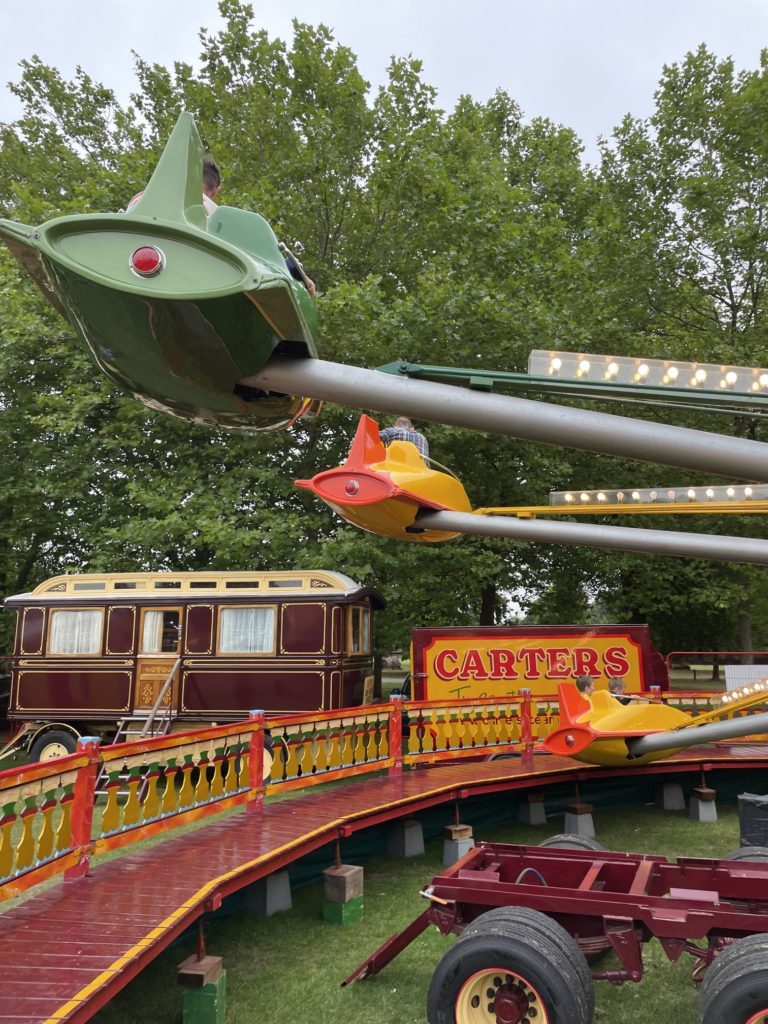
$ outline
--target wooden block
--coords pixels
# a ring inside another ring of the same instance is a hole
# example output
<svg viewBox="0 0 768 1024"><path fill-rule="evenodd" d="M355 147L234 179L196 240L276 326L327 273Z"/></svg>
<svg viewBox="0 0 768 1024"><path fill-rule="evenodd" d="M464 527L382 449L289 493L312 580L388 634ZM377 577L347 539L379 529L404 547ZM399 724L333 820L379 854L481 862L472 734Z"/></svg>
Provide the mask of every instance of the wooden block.
<svg viewBox="0 0 768 1024"><path fill-rule="evenodd" d="M694 788L691 795L702 802L714 802L716 798L716 790L703 786Z"/></svg>
<svg viewBox="0 0 768 1024"><path fill-rule="evenodd" d="M360 866L342 864L323 871L325 899L330 902L347 903L351 900L362 896L364 885L364 869Z"/></svg>
<svg viewBox="0 0 768 1024"><path fill-rule="evenodd" d="M591 814L593 810L593 805L581 802L575 802L567 805L566 810L567 813L576 815Z"/></svg>
<svg viewBox="0 0 768 1024"><path fill-rule="evenodd" d="M193 988L200 988L216 982L222 974L223 958L207 955L200 959L194 954L177 967L177 979L179 984Z"/></svg>
<svg viewBox="0 0 768 1024"><path fill-rule="evenodd" d="M464 824L445 825L444 832L444 837L449 840L456 841L472 838L473 834L472 826Z"/></svg>

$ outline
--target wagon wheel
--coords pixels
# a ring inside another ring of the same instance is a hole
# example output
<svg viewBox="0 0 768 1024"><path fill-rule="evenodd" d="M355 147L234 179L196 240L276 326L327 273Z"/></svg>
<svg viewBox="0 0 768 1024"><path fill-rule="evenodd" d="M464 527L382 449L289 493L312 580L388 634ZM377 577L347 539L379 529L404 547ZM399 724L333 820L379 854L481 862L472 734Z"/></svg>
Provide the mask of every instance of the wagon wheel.
<svg viewBox="0 0 768 1024"><path fill-rule="evenodd" d="M754 934L738 940L719 954L706 973L700 995L700 1024L768 1024L768 940L763 934Z"/></svg>
<svg viewBox="0 0 768 1024"><path fill-rule="evenodd" d="M558 834L544 840L537 845L541 847L569 849L581 850L604 851L605 847L595 839L589 837L576 834Z"/></svg>
<svg viewBox="0 0 768 1024"><path fill-rule="evenodd" d="M582 957L574 940L555 921L536 911L505 907L490 911L475 920L462 934L437 965L429 988L427 1010L429 1024L531 1024L589 1024L594 1011L584 991L584 978L574 966Z"/></svg>
<svg viewBox="0 0 768 1024"><path fill-rule="evenodd" d="M31 761L44 761L70 754L77 750L77 737L68 731L62 729L54 730L47 731L35 740L30 751Z"/></svg>

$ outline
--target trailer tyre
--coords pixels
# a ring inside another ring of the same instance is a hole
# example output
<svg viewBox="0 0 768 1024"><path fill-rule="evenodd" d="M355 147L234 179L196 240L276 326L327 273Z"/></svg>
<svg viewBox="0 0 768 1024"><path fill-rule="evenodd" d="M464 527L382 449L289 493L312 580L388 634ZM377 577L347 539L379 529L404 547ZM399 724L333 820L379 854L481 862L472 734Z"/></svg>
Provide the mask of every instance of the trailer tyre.
<svg viewBox="0 0 768 1024"><path fill-rule="evenodd" d="M77 736L65 730L57 730L53 729L47 731L35 739L30 749L30 757L34 762L44 761L74 753L77 748Z"/></svg>
<svg viewBox="0 0 768 1024"><path fill-rule="evenodd" d="M719 954L706 973L700 994L700 1024L764 1024L768 1019L768 941L763 934L754 934L738 940Z"/></svg>
<svg viewBox="0 0 768 1024"><path fill-rule="evenodd" d="M746 846L730 852L721 859L732 861L752 861L761 862L768 861L768 847L758 846Z"/></svg>
<svg viewBox="0 0 768 1024"><path fill-rule="evenodd" d="M489 913L493 913L493 923L496 927L500 921L507 921L514 930L520 921L524 921L557 947L559 955L567 961L578 979L585 998L590 1021L594 1015L595 1005L594 985L589 967L590 958L583 954L577 943L569 933L548 915L532 909L521 907L500 907L482 915L465 927L461 934L461 939L486 930Z"/></svg>
<svg viewBox="0 0 768 1024"><path fill-rule="evenodd" d="M604 851L605 847L595 839L585 836L574 834L558 834L542 841L537 845L541 847L556 848L579 850Z"/></svg>
<svg viewBox="0 0 768 1024"><path fill-rule="evenodd" d="M492 910L482 915L466 928L437 965L430 984L427 1002L428 1024L495 1024L498 1020L510 1024L591 1024L594 1010L584 991L583 976L573 966L583 958L574 940L555 922L543 914L524 908L505 907Z"/></svg>

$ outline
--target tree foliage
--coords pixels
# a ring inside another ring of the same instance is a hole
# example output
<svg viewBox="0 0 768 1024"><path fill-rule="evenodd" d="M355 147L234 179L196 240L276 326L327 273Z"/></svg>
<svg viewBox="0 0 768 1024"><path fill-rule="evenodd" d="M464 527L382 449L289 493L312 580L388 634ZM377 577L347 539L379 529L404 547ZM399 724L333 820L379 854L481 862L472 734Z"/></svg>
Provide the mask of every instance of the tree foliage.
<svg viewBox="0 0 768 1024"><path fill-rule="evenodd" d="M524 370L530 348L547 347L761 364L765 359L765 150L766 68L741 74L703 49L663 71L654 115L647 123L627 117L606 145L599 170L585 168L574 132L543 119L526 120L514 99L500 91L485 104L463 96L449 113L441 110L416 58L392 59L385 85L372 93L349 49L336 43L328 27L295 22L290 43L267 36L242 0L220 0L224 29L200 34L200 64L153 65L136 57L137 91L125 107L81 69L71 83L32 56L13 89L24 105L20 120L0 127L0 214L34 225L60 213L118 209L145 184L180 110L189 109L224 171L224 202L263 213L283 239L297 249L319 284L325 357L369 367L401 359L458 366ZM112 389L5 251L0 257L0 443L6 453L1 490L0 569L4 593L16 592L62 569L249 568L333 566L382 589L391 602L380 628L381 647L404 646L413 625L505 621L518 600L536 621L587 621L597 605L614 618L646 617L664 643L727 644L749 610L766 604L759 572L737 567L554 549L476 538L428 549L362 534L337 519L291 482L342 461L358 412L333 406L289 434L254 437L204 429L152 413ZM669 482L658 470L433 424L427 428L434 456L459 473L476 507L544 502L549 489ZM761 435L759 424L724 421L717 429ZM744 521L733 529L760 533L760 523Z"/></svg>

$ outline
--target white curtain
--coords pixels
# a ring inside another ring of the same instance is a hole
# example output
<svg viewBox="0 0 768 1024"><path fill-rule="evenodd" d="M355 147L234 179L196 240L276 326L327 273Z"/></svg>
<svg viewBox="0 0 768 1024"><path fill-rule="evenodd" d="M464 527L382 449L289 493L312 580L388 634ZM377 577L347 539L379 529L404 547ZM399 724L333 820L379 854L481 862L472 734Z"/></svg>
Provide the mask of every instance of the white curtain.
<svg viewBox="0 0 768 1024"><path fill-rule="evenodd" d="M274 648L275 620L275 608L246 607L238 608L222 609L220 613L220 639L219 648L222 653L265 653L272 652Z"/></svg>
<svg viewBox="0 0 768 1024"><path fill-rule="evenodd" d="M153 653L160 653L162 649L163 612L156 610L147 610L144 614L141 652L150 654Z"/></svg>
<svg viewBox="0 0 768 1024"><path fill-rule="evenodd" d="M103 615L103 610L79 611L53 611L52 616L49 643L49 654L98 654L101 650L101 638Z"/></svg>

